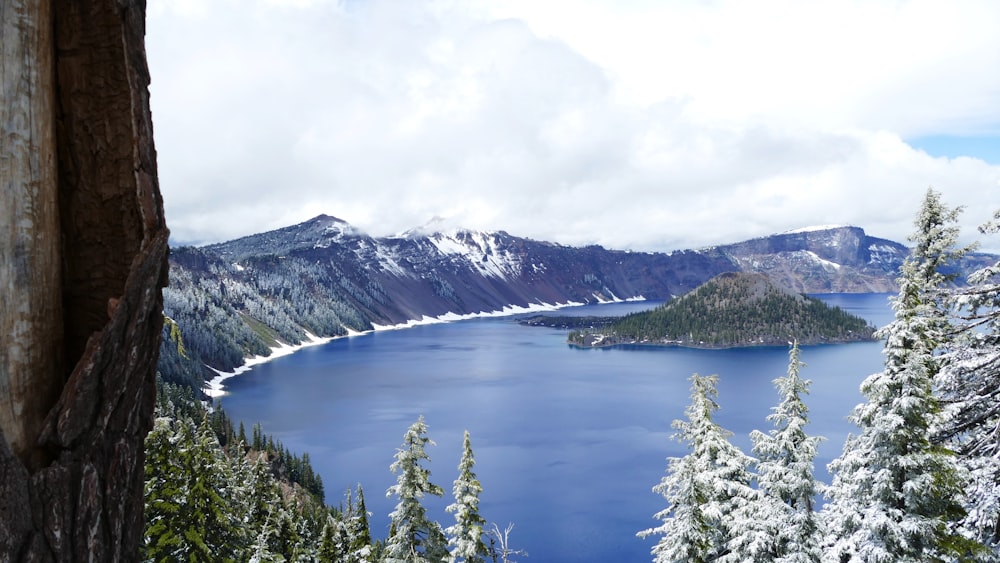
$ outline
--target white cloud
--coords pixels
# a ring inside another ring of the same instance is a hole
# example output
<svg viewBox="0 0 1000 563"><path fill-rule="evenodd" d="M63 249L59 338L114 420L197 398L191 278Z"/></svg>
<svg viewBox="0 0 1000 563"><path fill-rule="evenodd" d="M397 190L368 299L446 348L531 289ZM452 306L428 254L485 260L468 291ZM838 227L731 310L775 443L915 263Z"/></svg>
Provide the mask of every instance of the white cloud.
<svg viewBox="0 0 1000 563"><path fill-rule="evenodd" d="M178 241L205 243L283 226L323 213L336 215L375 235L396 233L439 216L467 225L569 244L601 243L609 247L664 250L730 242L812 224L849 223L865 227L870 234L904 240L924 189L933 184L950 204L965 204L967 236L1000 205L1000 167L977 160L932 158L901 140L923 134L998 134L1000 107L990 103L1000 89L1000 39L988 25L1000 19L995 3L869 2L528 2L360 2L216 0L192 4L150 0L147 45L151 68L154 124L168 223Z"/></svg>

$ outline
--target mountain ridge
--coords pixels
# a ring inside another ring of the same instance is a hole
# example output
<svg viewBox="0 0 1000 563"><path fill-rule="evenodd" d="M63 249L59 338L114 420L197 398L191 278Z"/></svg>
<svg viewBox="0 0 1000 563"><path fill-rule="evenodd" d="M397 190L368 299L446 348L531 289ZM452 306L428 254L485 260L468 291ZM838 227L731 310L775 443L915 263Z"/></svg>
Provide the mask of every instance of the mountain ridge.
<svg viewBox="0 0 1000 563"><path fill-rule="evenodd" d="M321 215L299 224L211 245L171 249L171 285L164 290L164 312L175 322L184 341L182 355L167 337L161 350L160 371L169 382L196 382L214 374L205 367L230 373L248 357L270 355L271 348L373 329L373 325L394 326L420 319L576 303L592 303L639 298L666 300L685 293L724 271L755 271L769 275L779 284L804 293L896 291L895 274L908 251L905 245L869 236L858 226L784 233L726 245L667 253L609 250L597 245L575 247L518 237L503 231L456 229L426 234L411 229L402 236L372 237L335 216Z"/></svg>

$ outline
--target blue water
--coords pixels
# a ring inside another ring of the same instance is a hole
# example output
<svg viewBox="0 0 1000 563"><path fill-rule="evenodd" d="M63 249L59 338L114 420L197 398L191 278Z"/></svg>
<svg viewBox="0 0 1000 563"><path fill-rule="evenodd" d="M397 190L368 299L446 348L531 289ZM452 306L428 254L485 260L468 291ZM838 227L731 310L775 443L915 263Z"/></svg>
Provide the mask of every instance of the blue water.
<svg viewBox="0 0 1000 563"><path fill-rule="evenodd" d="M664 474L667 456L684 456L683 446L670 440L672 420L684 417L691 373L720 375L718 422L736 434L732 441L750 453L749 431L770 429L765 418L779 399L771 381L787 372L788 356L784 347L717 350L654 348L579 350L565 345L566 331L519 325L510 318L473 320L376 333L341 339L254 367L250 372L227 381L230 394L221 400L230 417L249 426L257 422L294 452L307 452L325 484L328 502L337 504L346 488L363 484L374 536L384 538L395 499L386 499L385 492L396 480L388 468L408 426L422 414L429 426L431 480L446 490L444 499L431 498L424 504L444 527L454 520L446 511L460 456L463 431L470 430L481 485L481 515L502 527L514 522L510 546L528 551L527 562L646 562L657 538L637 539L635 532L659 524L651 515L665 507L664 499L650 491ZM840 453L845 436L854 429L844 418L862 398L857 389L864 377L882 368L880 342L803 347L803 376L812 380L810 434L826 436L817 461L817 474L827 481L826 464ZM892 318L885 294L820 296L825 300L860 315L881 327ZM621 314L654 305L648 302L567 308L555 314Z"/></svg>

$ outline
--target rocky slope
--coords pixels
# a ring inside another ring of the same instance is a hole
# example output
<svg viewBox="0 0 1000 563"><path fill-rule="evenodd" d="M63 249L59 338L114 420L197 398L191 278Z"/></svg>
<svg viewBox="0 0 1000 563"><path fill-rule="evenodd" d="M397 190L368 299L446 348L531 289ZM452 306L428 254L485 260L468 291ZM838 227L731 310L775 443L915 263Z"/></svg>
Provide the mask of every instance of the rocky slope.
<svg viewBox="0 0 1000 563"><path fill-rule="evenodd" d="M868 236L859 227L831 227L798 230L719 247L718 250L734 261L739 270L764 273L778 284L796 291L810 293L869 292L896 292L895 275L909 249L896 242Z"/></svg>
<svg viewBox="0 0 1000 563"><path fill-rule="evenodd" d="M160 372L169 380L196 382L205 375L203 364L222 371L233 371L246 357L269 354L271 347L416 320L572 303L589 303L636 298L663 300L685 293L723 272L748 271L765 273L780 284L800 292L895 292L894 277L908 250L898 243L867 236L861 228L845 227L802 230L724 246L667 253L651 253L610 250L598 246L572 247L513 236L507 233L464 230L427 233L414 231L391 237L373 238L339 219L323 215L298 225L214 245L173 249L171 260L171 286L164 292L165 312L180 330L166 328Z"/></svg>

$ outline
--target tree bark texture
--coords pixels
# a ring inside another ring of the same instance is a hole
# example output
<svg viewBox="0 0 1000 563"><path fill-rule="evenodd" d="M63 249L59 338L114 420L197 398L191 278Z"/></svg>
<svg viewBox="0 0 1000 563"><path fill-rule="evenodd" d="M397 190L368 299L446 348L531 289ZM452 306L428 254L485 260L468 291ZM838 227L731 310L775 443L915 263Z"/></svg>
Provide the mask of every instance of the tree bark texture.
<svg viewBox="0 0 1000 563"><path fill-rule="evenodd" d="M162 323L162 288L167 282L167 231L157 182L144 43L145 9L144 0L0 0L0 75L3 81L0 119L0 327L5 342L0 349L0 561L137 561L143 526L143 440L151 427L156 367Z"/></svg>

